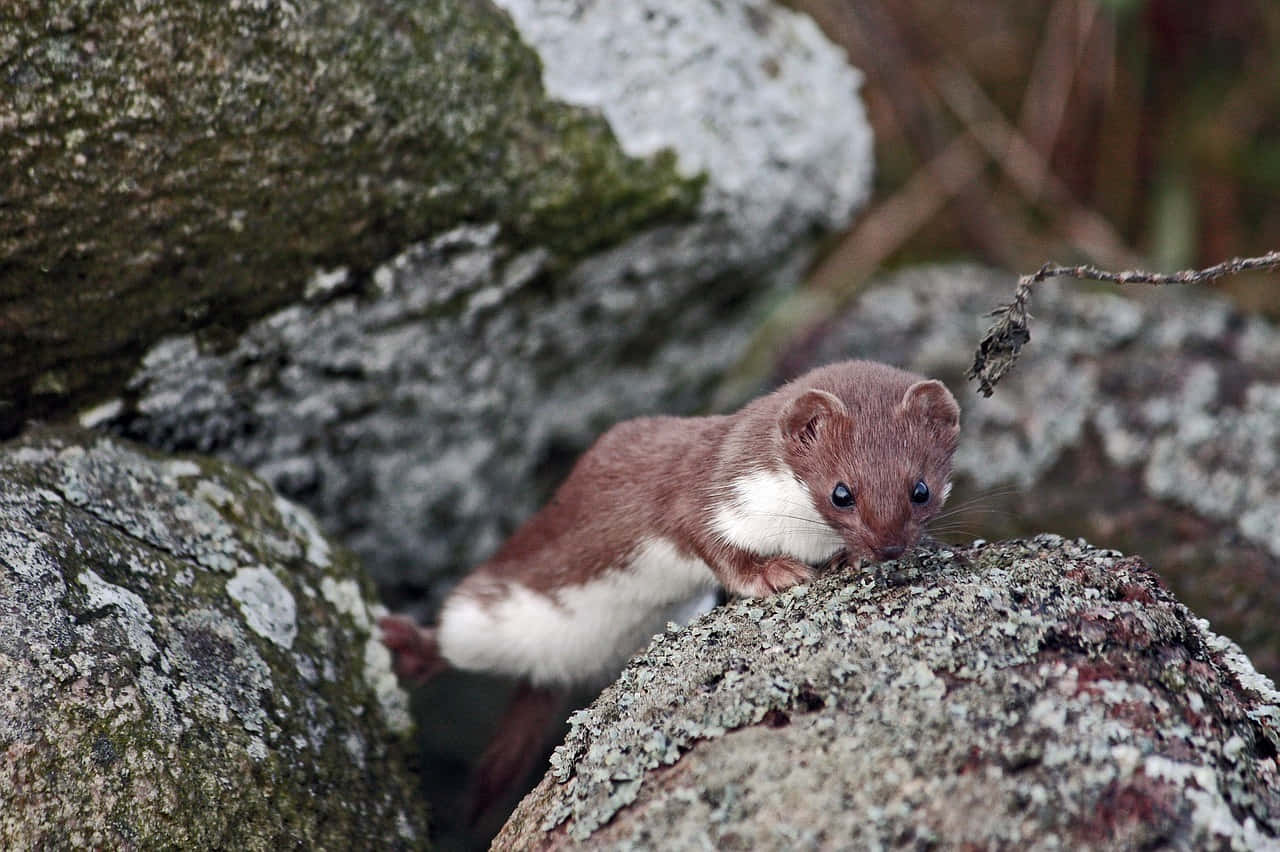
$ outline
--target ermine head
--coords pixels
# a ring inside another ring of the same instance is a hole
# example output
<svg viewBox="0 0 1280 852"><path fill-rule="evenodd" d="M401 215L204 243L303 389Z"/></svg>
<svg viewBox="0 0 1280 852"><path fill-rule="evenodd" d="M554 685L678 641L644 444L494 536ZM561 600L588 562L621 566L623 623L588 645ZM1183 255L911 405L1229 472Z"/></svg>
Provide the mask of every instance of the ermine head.
<svg viewBox="0 0 1280 852"><path fill-rule="evenodd" d="M959 434L959 406L944 384L872 362L853 362L817 371L796 383L801 390L784 405L778 420L786 463L808 488L816 510L847 544L850 561L878 561L895 558L918 543L926 523L938 513L949 494L952 460Z"/></svg>

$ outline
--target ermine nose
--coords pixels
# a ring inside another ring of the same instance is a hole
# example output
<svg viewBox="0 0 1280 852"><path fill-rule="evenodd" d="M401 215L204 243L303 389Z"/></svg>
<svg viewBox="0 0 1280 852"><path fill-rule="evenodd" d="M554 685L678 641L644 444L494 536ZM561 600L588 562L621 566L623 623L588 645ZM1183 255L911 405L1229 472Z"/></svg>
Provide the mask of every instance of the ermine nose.
<svg viewBox="0 0 1280 852"><path fill-rule="evenodd" d="M879 560L888 560L895 559L900 556L905 552L905 547L901 545L891 545L877 548L876 553Z"/></svg>

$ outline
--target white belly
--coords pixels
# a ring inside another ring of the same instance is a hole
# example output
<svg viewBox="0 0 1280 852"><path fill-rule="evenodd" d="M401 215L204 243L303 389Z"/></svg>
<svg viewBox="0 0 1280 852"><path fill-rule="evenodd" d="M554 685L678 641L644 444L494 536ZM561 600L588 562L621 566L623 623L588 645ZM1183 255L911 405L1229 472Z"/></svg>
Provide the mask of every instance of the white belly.
<svg viewBox="0 0 1280 852"><path fill-rule="evenodd" d="M691 617L690 604L714 589L716 582L708 566L699 559L681 556L667 539L650 539L635 548L625 568L615 569L585 584L564 587L551 597L514 582L505 582L501 597L483 602L462 592L449 598L438 621L438 640L443 657L456 668L526 678L537 685L578 684L604 681L614 676L628 658L665 627L668 620Z"/></svg>

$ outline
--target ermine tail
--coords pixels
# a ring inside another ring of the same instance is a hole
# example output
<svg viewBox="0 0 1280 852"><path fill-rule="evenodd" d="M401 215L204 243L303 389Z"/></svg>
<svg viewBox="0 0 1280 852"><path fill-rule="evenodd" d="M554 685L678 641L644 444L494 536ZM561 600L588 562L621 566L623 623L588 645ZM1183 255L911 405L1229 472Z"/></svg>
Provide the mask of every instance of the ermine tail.
<svg viewBox="0 0 1280 852"><path fill-rule="evenodd" d="M392 651L395 671L401 678L423 684L449 666L440 653L435 628L422 627L408 617L397 615L388 615L379 619L383 643Z"/></svg>

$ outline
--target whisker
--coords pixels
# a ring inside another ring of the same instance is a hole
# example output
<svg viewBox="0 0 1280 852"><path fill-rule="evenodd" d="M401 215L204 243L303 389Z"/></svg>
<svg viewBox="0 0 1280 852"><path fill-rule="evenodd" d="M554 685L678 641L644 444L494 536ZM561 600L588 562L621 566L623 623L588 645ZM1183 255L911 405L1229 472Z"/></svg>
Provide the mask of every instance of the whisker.
<svg viewBox="0 0 1280 852"><path fill-rule="evenodd" d="M976 509L977 508L998 508L1002 505L1008 504L994 504L988 501L982 501L974 500L952 506L947 506L945 511L952 512Z"/></svg>
<svg viewBox="0 0 1280 852"><path fill-rule="evenodd" d="M982 537L972 531L939 531L928 533L933 539L953 544L963 541L970 541Z"/></svg>
<svg viewBox="0 0 1280 852"><path fill-rule="evenodd" d="M835 534L833 529L825 525L808 522L804 525L780 527L775 530L780 536L803 535L811 537L830 537ZM805 522L805 519L791 518L785 516L774 515L770 516L761 516L767 519L780 519Z"/></svg>
<svg viewBox="0 0 1280 852"><path fill-rule="evenodd" d="M977 504L963 506L949 507L934 517L943 517L960 514L989 513L1003 513L1010 514L1014 513L1012 509L996 506L985 506Z"/></svg>
<svg viewBox="0 0 1280 852"><path fill-rule="evenodd" d="M958 507L940 512L938 516L961 514L967 514L983 512L996 513L1013 513L1012 509L996 506L971 505L973 506Z"/></svg>
<svg viewBox="0 0 1280 852"><path fill-rule="evenodd" d="M1022 490L1023 486L1017 483L1007 483L1003 484L980 488L975 486L973 492L976 496L1005 494Z"/></svg>
<svg viewBox="0 0 1280 852"><path fill-rule="evenodd" d="M925 525L926 529L933 531L947 531L957 529L976 529L981 528L981 525L970 522L969 519L962 519L958 518L939 523L936 519Z"/></svg>
<svg viewBox="0 0 1280 852"><path fill-rule="evenodd" d="M981 528L975 525L964 523L953 523L949 524L936 525L930 524L926 526L927 530L934 533L945 532L950 532L960 530L975 530Z"/></svg>
<svg viewBox="0 0 1280 852"><path fill-rule="evenodd" d="M971 498L961 502L948 504L947 511L956 511L984 504L992 501L999 496L1010 496L1021 492L1015 491L1011 491L1005 495L983 495Z"/></svg>
<svg viewBox="0 0 1280 852"><path fill-rule="evenodd" d="M799 522L815 528L830 530L830 526L824 522L808 517L779 513L754 513L750 517L754 519L768 520L773 519L784 519Z"/></svg>
<svg viewBox="0 0 1280 852"><path fill-rule="evenodd" d="M1023 487L1016 484L1004 485L976 490L968 494L968 499L982 499L1001 496L1007 496L1022 491Z"/></svg>
<svg viewBox="0 0 1280 852"><path fill-rule="evenodd" d="M826 526L825 522L815 518L807 516L786 514L784 513L775 513L772 517L779 517L797 520L812 524Z"/></svg>
<svg viewBox="0 0 1280 852"><path fill-rule="evenodd" d="M979 533L984 532L982 528L974 525L957 523L957 524L935 526L931 525L926 525L925 531L929 534L936 535L941 534L966 533Z"/></svg>
<svg viewBox="0 0 1280 852"><path fill-rule="evenodd" d="M790 500L779 499L777 504L787 507L799 508L812 510L814 508L811 502L801 502Z"/></svg>
<svg viewBox="0 0 1280 852"><path fill-rule="evenodd" d="M957 521L941 524L930 524L926 525L927 529L932 532L947 532L955 530L979 530L983 528L979 525Z"/></svg>

